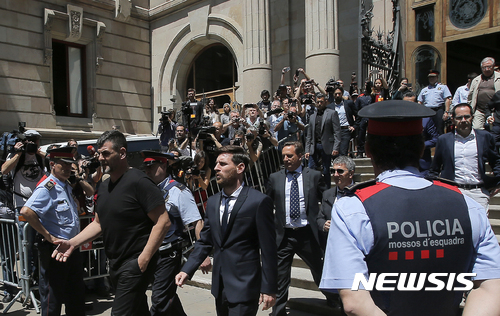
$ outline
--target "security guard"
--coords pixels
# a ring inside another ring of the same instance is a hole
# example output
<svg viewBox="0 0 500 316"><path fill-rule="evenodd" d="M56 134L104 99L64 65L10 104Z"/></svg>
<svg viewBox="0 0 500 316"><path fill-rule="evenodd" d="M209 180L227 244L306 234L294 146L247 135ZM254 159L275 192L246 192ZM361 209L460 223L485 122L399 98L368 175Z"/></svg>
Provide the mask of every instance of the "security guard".
<svg viewBox="0 0 500 316"><path fill-rule="evenodd" d="M350 187L351 195L341 199L333 206L332 219L327 245L324 268L320 288L326 290L339 290L347 315L457 315L462 296L460 290L443 290L425 291L427 287L436 288L436 282L453 289L456 285L463 287L459 282L454 282L460 273L476 273L474 280L475 288L468 297L463 315L498 315L500 311L500 248L483 209L478 203L461 193L456 186L440 181L430 181L421 177L418 171L419 159L424 147L421 118L433 115L434 111L407 101L391 100L368 106L360 111L358 115L369 118L366 153L372 161L377 179ZM370 293L361 285L361 290L352 290L357 272L369 280L368 274L395 273L378 283L393 289L382 291L378 285ZM427 278L432 273L446 273L440 282ZM403 291L404 287L419 286L421 280L422 289L414 291ZM415 273L418 281L414 279L407 284L404 279L410 273Z"/></svg>
<svg viewBox="0 0 500 316"><path fill-rule="evenodd" d="M192 193L187 187L171 178L169 164L169 159L174 161L174 156L170 154L160 153L152 151L141 151L146 174L158 185L164 195L166 208L169 214L170 220L172 224L166 235L161 247L159 249L160 255L154 277L155 277L152 289L152 300L151 315L186 315L176 292L177 287L174 281L175 275L180 271L182 255L182 245L185 238L190 238L184 234L184 227L191 224L195 226L196 235L199 239L199 233L203 225L200 214L197 207Z"/></svg>
<svg viewBox="0 0 500 316"><path fill-rule="evenodd" d="M437 130L440 135L444 133L444 120L446 120L450 117L449 114L452 95L448 87L444 84L438 83L438 77L440 72L434 69L431 69L428 75L429 85L421 90L417 100L418 102L435 111L434 115L431 117L436 126Z"/></svg>
<svg viewBox="0 0 500 316"><path fill-rule="evenodd" d="M38 233L38 248L40 256L40 276L39 289L42 306L42 315L61 315L61 304L65 304L66 315L70 316L77 315L85 315L85 288L83 280L83 264L79 250L75 250L72 256L68 258L66 263L51 258L52 253L56 247L54 243L59 240L68 240L77 235L80 229L77 206L72 194L72 189L68 181L71 174L71 166L74 161L72 147L61 147L49 151L50 157L51 174L42 182L38 185L33 193L21 210L21 214Z"/></svg>

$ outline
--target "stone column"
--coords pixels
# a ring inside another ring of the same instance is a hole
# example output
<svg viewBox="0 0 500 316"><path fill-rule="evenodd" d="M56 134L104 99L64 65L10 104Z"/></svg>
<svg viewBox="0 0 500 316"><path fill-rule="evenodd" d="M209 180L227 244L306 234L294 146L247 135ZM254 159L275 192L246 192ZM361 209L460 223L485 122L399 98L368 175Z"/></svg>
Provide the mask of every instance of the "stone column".
<svg viewBox="0 0 500 316"><path fill-rule="evenodd" d="M243 100L237 100L240 102L256 102L260 97L260 92L265 89L272 90L271 65L269 19L269 0L243 0L245 6L244 13L244 37L243 41L244 47L244 59L242 88L244 89Z"/></svg>
<svg viewBox="0 0 500 316"><path fill-rule="evenodd" d="M322 86L332 77L339 78L339 60L338 33L337 0L305 0L305 38L306 58L305 69L306 73ZM348 82L348 78L344 78L344 82ZM352 35L357 37L357 34Z"/></svg>

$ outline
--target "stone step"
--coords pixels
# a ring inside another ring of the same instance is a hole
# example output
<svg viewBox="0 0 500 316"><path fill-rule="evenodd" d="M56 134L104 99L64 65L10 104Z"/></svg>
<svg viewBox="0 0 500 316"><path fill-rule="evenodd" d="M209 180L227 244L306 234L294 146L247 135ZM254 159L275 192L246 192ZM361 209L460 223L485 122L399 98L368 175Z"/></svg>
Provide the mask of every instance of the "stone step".
<svg viewBox="0 0 500 316"><path fill-rule="evenodd" d="M369 158L355 158L354 161L356 165L356 169L358 167L364 166L368 166L372 167L371 159Z"/></svg>

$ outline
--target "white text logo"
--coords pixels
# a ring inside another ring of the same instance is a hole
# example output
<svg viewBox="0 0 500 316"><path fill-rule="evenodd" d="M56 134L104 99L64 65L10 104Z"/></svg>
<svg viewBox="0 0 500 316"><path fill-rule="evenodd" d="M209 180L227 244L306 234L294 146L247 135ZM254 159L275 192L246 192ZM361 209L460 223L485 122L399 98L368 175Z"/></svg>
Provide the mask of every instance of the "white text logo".
<svg viewBox="0 0 500 316"><path fill-rule="evenodd" d="M468 278L476 276L476 273L462 273L458 274L454 273L399 273L383 273L379 274L375 273L371 273L367 281L363 273L356 273L351 290L357 291L362 283L365 290L372 291L374 288L378 291L393 291L397 289L399 291L418 291L422 290L427 291L440 291L444 289L451 291L470 291L473 287L473 282ZM433 286L425 286L426 281ZM456 282L464 286L455 286Z"/></svg>

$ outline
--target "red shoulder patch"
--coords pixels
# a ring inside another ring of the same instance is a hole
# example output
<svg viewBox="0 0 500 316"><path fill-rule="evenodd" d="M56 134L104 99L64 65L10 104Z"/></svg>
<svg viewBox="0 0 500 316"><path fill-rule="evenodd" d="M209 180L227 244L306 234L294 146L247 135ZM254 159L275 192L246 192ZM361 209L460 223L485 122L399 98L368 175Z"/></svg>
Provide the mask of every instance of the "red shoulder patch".
<svg viewBox="0 0 500 316"><path fill-rule="evenodd" d="M462 194L458 187L448 184L444 183L440 181L434 180L433 183L435 185L443 187L451 190L456 192L460 194Z"/></svg>
<svg viewBox="0 0 500 316"><path fill-rule="evenodd" d="M390 187L390 185L385 183L377 182L376 184L365 188L361 189L355 191L355 195L363 202L370 197L383 190L389 187Z"/></svg>

